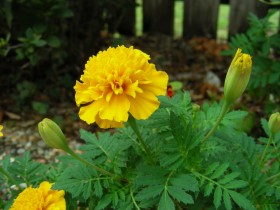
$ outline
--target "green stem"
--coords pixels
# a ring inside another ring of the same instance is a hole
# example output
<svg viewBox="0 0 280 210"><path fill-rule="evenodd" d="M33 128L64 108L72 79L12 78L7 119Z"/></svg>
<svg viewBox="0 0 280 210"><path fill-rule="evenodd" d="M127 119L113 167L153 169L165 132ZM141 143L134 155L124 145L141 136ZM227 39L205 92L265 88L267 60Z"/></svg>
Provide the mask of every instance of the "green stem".
<svg viewBox="0 0 280 210"><path fill-rule="evenodd" d="M268 148L271 143L272 143L273 139L273 135L272 134L269 138L265 148L263 151L262 155L261 156L260 163L262 164L264 160L264 158L266 154Z"/></svg>
<svg viewBox="0 0 280 210"><path fill-rule="evenodd" d="M9 179L7 180L9 180L18 187L19 187L19 186L13 177L12 177L4 170L2 166L0 166L0 173L1 173Z"/></svg>
<svg viewBox="0 0 280 210"><path fill-rule="evenodd" d="M274 179L278 177L279 175L280 177L280 173L273 175L267 178L266 181L269 181Z"/></svg>
<svg viewBox="0 0 280 210"><path fill-rule="evenodd" d="M136 201L134 197L132 189L130 187L130 195L133 203L137 210L140 210L140 208L136 202Z"/></svg>
<svg viewBox="0 0 280 210"><path fill-rule="evenodd" d="M114 176L116 175L114 174L109 172L91 163L84 159L79 156L68 147L68 148L64 150L66 152L76 159L85 164L89 166L95 170L100 172L101 173L105 175Z"/></svg>
<svg viewBox="0 0 280 210"><path fill-rule="evenodd" d="M151 162L151 163L155 164L155 162L150 151L150 150L143 139L141 134L136 123L136 119L131 116L128 121L132 129L136 135L139 141L139 142L143 148L144 151L147 155Z"/></svg>
<svg viewBox="0 0 280 210"><path fill-rule="evenodd" d="M217 120L212 128L203 139L202 142L202 144L215 132L218 126L222 120L224 116L228 111L230 106L226 101L224 101L221 112L220 113L217 119Z"/></svg>

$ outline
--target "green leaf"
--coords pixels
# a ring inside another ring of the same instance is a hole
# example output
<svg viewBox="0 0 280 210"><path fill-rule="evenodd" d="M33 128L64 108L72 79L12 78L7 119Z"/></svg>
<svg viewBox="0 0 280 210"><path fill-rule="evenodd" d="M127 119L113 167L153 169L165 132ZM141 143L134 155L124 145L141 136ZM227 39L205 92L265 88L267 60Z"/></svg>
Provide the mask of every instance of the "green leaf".
<svg viewBox="0 0 280 210"><path fill-rule="evenodd" d="M94 182L94 194L98 197L100 198L103 194L103 189L101 185L100 180L96 180L98 181Z"/></svg>
<svg viewBox="0 0 280 210"><path fill-rule="evenodd" d="M40 114L44 115L47 114L47 113L49 109L49 105L47 103L43 102L41 102L33 101L32 104L32 108Z"/></svg>
<svg viewBox="0 0 280 210"><path fill-rule="evenodd" d="M223 179L222 179L218 181L220 185L221 183L222 185L232 181L233 180L237 177L238 177L240 173L236 172L234 172L230 174L224 176Z"/></svg>
<svg viewBox="0 0 280 210"><path fill-rule="evenodd" d="M175 210L175 206L172 200L168 194L167 191L164 191L164 192L161 197L159 204L158 210Z"/></svg>
<svg viewBox="0 0 280 210"><path fill-rule="evenodd" d="M234 180L230 182L224 186L225 188L230 189L237 189L245 187L249 184L248 183L242 180Z"/></svg>
<svg viewBox="0 0 280 210"><path fill-rule="evenodd" d="M187 174L180 174L176 176L171 178L170 181L170 182L173 186L177 186L187 191L191 191L193 192L198 191L198 183L196 179L191 175Z"/></svg>
<svg viewBox="0 0 280 210"><path fill-rule="evenodd" d="M228 191L230 195L234 201L239 207L250 210L254 210L255 208L247 198L246 198L241 194L231 190Z"/></svg>
<svg viewBox="0 0 280 210"><path fill-rule="evenodd" d="M229 164L227 163L223 163L222 165L217 168L215 172L211 175L211 179L215 179L218 178L223 175L229 166Z"/></svg>
<svg viewBox="0 0 280 210"><path fill-rule="evenodd" d="M208 175L212 173L213 173L213 170L214 172L219 165L219 163L217 162L215 162L211 164L204 173L204 175Z"/></svg>
<svg viewBox="0 0 280 210"><path fill-rule="evenodd" d="M217 209L221 204L222 194L222 190L220 186L219 186L215 189L214 196L214 204Z"/></svg>
<svg viewBox="0 0 280 210"><path fill-rule="evenodd" d="M223 198L224 204L227 210L231 210L232 208L231 199L227 190L224 190L223 194Z"/></svg>
<svg viewBox="0 0 280 210"><path fill-rule="evenodd" d="M100 200L95 208L95 210L100 210L106 208L112 201L112 195L110 194L106 194L108 195L103 196Z"/></svg>
<svg viewBox="0 0 280 210"><path fill-rule="evenodd" d="M149 186L140 191L136 196L135 196L137 200L141 201L144 200L152 199L156 197L164 190L164 186L162 185L156 185L154 186Z"/></svg>
<svg viewBox="0 0 280 210"><path fill-rule="evenodd" d="M71 193L73 197L76 197L81 196L85 199L87 199L91 196L92 190L92 176L96 176L96 172L86 166L81 164L82 165L73 166L69 168L65 169L64 173L60 176L54 185L54 189L63 189L66 191Z"/></svg>
<svg viewBox="0 0 280 210"><path fill-rule="evenodd" d="M206 186L204 190L204 196L206 196L206 197L210 195L212 193L214 186L212 182L209 182Z"/></svg>
<svg viewBox="0 0 280 210"><path fill-rule="evenodd" d="M177 201L182 202L186 204L193 204L194 202L194 201L191 195L190 195L183 190L179 187L172 186L168 186L168 188L167 188L170 195L177 200Z"/></svg>
<svg viewBox="0 0 280 210"><path fill-rule="evenodd" d="M61 44L61 43L60 39L55 36L52 36L47 39L47 44L51 47L56 48L60 46Z"/></svg>

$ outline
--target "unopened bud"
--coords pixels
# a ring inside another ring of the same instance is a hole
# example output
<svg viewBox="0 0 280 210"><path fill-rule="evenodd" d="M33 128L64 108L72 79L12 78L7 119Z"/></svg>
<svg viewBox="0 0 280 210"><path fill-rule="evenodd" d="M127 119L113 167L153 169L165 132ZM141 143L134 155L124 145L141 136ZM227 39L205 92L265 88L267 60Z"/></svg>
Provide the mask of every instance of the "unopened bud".
<svg viewBox="0 0 280 210"><path fill-rule="evenodd" d="M252 63L251 56L247 54L241 53L242 49L238 49L232 61L226 76L224 87L224 92L225 100L230 104L232 103L240 97L243 93L249 81L251 73L252 67Z"/></svg>
<svg viewBox="0 0 280 210"><path fill-rule="evenodd" d="M272 114L269 119L268 126L271 133L273 135L278 132L280 131L280 114L279 112L275 112L277 113Z"/></svg>
<svg viewBox="0 0 280 210"><path fill-rule="evenodd" d="M67 150L68 147L66 139L63 133L58 125L53 121L47 118L45 118L38 124L38 128L40 135L45 143L49 146L53 148L65 150Z"/></svg>

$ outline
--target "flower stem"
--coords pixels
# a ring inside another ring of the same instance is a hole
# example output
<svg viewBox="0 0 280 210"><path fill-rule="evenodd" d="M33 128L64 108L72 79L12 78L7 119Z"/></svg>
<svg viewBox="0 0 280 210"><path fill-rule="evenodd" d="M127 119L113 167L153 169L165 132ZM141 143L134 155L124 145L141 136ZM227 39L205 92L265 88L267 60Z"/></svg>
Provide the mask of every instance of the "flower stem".
<svg viewBox="0 0 280 210"><path fill-rule="evenodd" d="M13 177L12 177L4 170L2 166L0 166L0 173L1 173L5 176L14 184L18 187L19 187L19 186Z"/></svg>
<svg viewBox="0 0 280 210"><path fill-rule="evenodd" d="M212 128L202 140L202 144L215 132L218 126L222 120L224 116L228 111L230 106L228 103L229 102L224 101L221 112L220 113L217 119L217 120Z"/></svg>
<svg viewBox="0 0 280 210"><path fill-rule="evenodd" d="M66 152L76 159L85 164L89 166L95 170L100 172L101 173L105 175L114 176L116 175L114 174L109 172L91 163L77 155L75 152L68 147L65 151Z"/></svg>
<svg viewBox="0 0 280 210"><path fill-rule="evenodd" d="M136 123L136 121L134 117L130 117L128 121L132 129L136 135L139 141L139 142L143 148L143 149L149 158L151 162L151 163L155 164L155 162L150 151L150 150L143 139L141 134Z"/></svg>
<svg viewBox="0 0 280 210"><path fill-rule="evenodd" d="M261 156L260 163L262 164L264 160L264 158L266 154L268 148L271 143L272 143L273 139L273 135L271 135L268 140L265 148L263 151L262 155Z"/></svg>

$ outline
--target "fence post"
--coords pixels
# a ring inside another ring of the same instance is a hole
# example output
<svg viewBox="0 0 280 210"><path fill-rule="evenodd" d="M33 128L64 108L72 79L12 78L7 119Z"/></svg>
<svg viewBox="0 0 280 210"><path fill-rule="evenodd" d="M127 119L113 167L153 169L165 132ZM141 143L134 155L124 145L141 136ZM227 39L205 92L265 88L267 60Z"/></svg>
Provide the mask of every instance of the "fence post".
<svg viewBox="0 0 280 210"><path fill-rule="evenodd" d="M217 22L218 18L219 4L220 0L184 0L184 21L183 26L184 24L183 33L183 37L189 39L196 36L201 36L213 38L216 38L217 32Z"/></svg>
<svg viewBox="0 0 280 210"><path fill-rule="evenodd" d="M174 14L174 0L143 0L143 31L144 33L151 32L157 32L173 36Z"/></svg>
<svg viewBox="0 0 280 210"><path fill-rule="evenodd" d="M264 17L267 13L269 6L259 2L260 1L254 0L246 0L246 3L244 3L244 0L230 0L230 11L229 32L229 37L236 34L237 33L241 33L246 31L248 27L248 16L249 12L253 12L255 14L260 18Z"/></svg>
<svg viewBox="0 0 280 210"><path fill-rule="evenodd" d="M121 18L121 20L118 27L118 31L122 34L127 35L131 35L131 36L135 35L136 17L136 4L135 0L125 0L127 1L124 5L122 9Z"/></svg>

